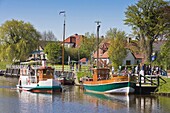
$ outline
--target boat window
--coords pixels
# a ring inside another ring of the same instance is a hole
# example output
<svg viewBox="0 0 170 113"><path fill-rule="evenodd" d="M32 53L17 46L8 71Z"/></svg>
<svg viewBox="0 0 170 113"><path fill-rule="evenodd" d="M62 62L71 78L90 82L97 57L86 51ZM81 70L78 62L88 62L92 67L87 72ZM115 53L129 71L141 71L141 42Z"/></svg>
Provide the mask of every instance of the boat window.
<svg viewBox="0 0 170 113"><path fill-rule="evenodd" d="M46 75L46 70L44 68L43 73L43 75Z"/></svg>
<svg viewBox="0 0 170 113"><path fill-rule="evenodd" d="M100 70L98 70L98 74L100 74Z"/></svg>
<svg viewBox="0 0 170 113"><path fill-rule="evenodd" d="M50 70L47 70L46 73L47 76L51 74Z"/></svg>
<svg viewBox="0 0 170 113"><path fill-rule="evenodd" d="M104 75L105 74L103 70L101 74Z"/></svg>

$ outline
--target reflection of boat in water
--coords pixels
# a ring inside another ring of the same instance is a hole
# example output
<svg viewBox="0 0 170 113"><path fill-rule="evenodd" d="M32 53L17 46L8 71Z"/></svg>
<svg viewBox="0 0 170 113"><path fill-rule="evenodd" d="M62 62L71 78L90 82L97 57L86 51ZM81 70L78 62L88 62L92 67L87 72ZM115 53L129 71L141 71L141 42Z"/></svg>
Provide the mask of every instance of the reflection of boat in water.
<svg viewBox="0 0 170 113"><path fill-rule="evenodd" d="M83 85L86 91L97 93L121 93L126 94L133 93L135 90L136 83L135 82L135 77L131 76L121 76L115 75L117 76L110 77L109 73L109 69L105 68L101 68L97 69L92 70L94 71L93 78L91 80L87 81L84 82Z"/></svg>
<svg viewBox="0 0 170 113"><path fill-rule="evenodd" d="M134 95L119 95L103 94L99 94L88 92L83 93L86 95L87 95L86 100L87 100L91 103L94 103L95 105L99 105L101 104L113 109L116 109L129 108L130 102L133 102L135 98L134 99Z"/></svg>
<svg viewBox="0 0 170 113"><path fill-rule="evenodd" d="M61 83L58 81L54 79L54 69L50 67L44 66L40 67L32 67L31 70L23 67L23 68L20 69L20 74L21 74L19 79L17 87L18 89L30 91L35 92L47 92L60 91L62 90Z"/></svg>
<svg viewBox="0 0 170 113"><path fill-rule="evenodd" d="M52 97L53 95L49 93L37 93L25 91L20 91L19 89L18 94L20 99L24 102L36 100L34 101L37 102L43 103L44 102L39 102L42 101L43 101L45 97L47 100L47 97L49 101L52 101ZM39 101L37 101L38 99Z"/></svg>
<svg viewBox="0 0 170 113"><path fill-rule="evenodd" d="M54 99L53 94L43 93L36 93L28 91L18 90L18 96L19 102L20 104L18 109L17 107L18 113L33 113L31 112L40 113L46 113L51 111L49 110L53 110L53 107L51 103L53 103Z"/></svg>

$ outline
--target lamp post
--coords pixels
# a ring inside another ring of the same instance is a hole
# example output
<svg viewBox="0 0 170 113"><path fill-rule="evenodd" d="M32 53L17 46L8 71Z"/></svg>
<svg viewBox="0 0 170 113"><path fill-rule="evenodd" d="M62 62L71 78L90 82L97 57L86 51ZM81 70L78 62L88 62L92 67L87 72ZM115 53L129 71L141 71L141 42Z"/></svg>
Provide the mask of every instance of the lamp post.
<svg viewBox="0 0 170 113"><path fill-rule="evenodd" d="M60 10L59 15L62 14L64 15L64 19L63 30L63 38L62 51L62 72L64 72L64 46L65 42L64 44L65 36L65 24L66 12L65 11L61 11Z"/></svg>
<svg viewBox="0 0 170 113"><path fill-rule="evenodd" d="M99 56L99 33L100 23L102 22L98 21L95 21L96 24L97 22L97 70L99 68L99 64L98 60Z"/></svg>

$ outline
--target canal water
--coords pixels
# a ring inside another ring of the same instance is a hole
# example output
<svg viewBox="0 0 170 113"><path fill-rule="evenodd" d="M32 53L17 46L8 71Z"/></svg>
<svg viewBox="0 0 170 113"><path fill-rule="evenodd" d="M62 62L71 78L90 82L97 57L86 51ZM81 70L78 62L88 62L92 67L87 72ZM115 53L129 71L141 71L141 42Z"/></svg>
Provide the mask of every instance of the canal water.
<svg viewBox="0 0 170 113"><path fill-rule="evenodd" d="M141 95L132 95L128 96L120 95L103 95L99 94L87 93L77 86L64 86L65 91L61 93L49 94L36 93L32 93L27 91L20 91L16 90L16 85L19 79L15 78L8 78L1 76L0 77L0 113L170 113L170 98L166 97L159 96Z"/></svg>

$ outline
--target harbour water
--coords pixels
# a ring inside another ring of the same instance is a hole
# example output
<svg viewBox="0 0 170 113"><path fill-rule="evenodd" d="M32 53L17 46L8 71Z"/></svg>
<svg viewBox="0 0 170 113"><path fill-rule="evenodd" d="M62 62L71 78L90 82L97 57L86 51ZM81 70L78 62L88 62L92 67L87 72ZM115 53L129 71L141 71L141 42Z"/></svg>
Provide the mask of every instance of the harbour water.
<svg viewBox="0 0 170 113"><path fill-rule="evenodd" d="M61 93L47 94L37 93L33 93L26 91L20 91L16 90L16 85L19 79L15 78L11 78L0 76L0 113L170 113L170 98L168 97L157 96L145 95L132 95L128 96L122 95L103 95L99 94L87 93L77 86L64 86L65 91Z"/></svg>

